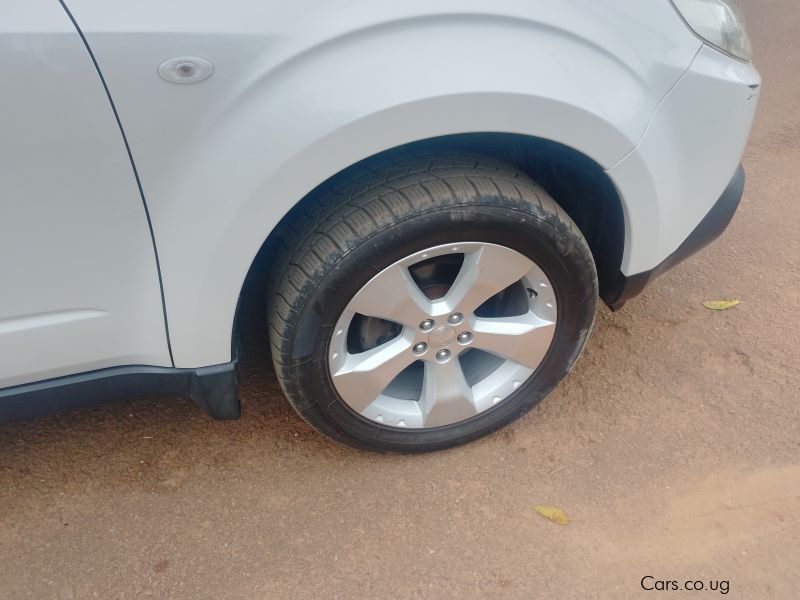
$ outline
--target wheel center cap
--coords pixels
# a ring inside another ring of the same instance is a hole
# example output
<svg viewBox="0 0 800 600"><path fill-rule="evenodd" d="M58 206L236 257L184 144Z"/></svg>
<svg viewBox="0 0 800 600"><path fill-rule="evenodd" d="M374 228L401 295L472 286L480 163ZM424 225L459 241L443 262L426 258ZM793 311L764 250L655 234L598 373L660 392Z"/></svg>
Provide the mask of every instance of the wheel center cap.
<svg viewBox="0 0 800 600"><path fill-rule="evenodd" d="M454 328L449 326L441 326L430 332L428 336L429 346L436 348L441 348L453 342L456 338L456 332Z"/></svg>

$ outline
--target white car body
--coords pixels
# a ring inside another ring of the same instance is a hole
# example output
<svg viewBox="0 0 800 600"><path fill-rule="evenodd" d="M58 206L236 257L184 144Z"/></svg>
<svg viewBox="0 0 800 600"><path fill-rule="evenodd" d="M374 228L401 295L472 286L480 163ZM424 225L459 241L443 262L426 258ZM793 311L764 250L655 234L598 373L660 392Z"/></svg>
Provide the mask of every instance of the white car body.
<svg viewBox="0 0 800 600"><path fill-rule="evenodd" d="M5 0L0 25L0 78L3 82L0 163L0 389L117 367L142 366L187 370L229 364L234 358L232 338L238 300L253 260L280 220L318 185L360 160L409 143L448 135L494 132L557 142L588 158L605 173L618 195L624 216L624 240L617 270L626 278L653 270L679 248L717 201L737 169L753 121L760 81L755 67L708 46L689 30L668 0L454 0L401 2L232 0L155 1L66 0L67 11L57 0ZM172 83L158 76L159 64L176 57L199 57L213 64L213 75L190 86Z"/></svg>

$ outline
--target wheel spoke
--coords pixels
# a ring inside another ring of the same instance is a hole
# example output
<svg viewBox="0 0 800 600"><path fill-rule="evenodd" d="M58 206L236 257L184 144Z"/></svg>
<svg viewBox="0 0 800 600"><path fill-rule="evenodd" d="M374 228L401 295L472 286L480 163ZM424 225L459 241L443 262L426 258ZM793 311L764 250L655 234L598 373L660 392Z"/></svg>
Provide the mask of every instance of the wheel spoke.
<svg viewBox="0 0 800 600"><path fill-rule="evenodd" d="M538 367L547 352L553 337L555 329L555 323L539 318L533 312L529 312L524 315L514 317L484 318L475 317L472 326L473 339L472 346L514 361L519 364L532 369Z"/></svg>
<svg viewBox="0 0 800 600"><path fill-rule="evenodd" d="M465 378L458 359L454 358L443 364L432 362L425 362L422 396L419 403L425 427L435 427L457 422L475 415L477 411L473 401L472 391Z"/></svg>
<svg viewBox="0 0 800 600"><path fill-rule="evenodd" d="M428 318L431 303L414 281L406 267L399 265L393 265L372 278L353 298L348 306L350 310L367 316L379 318L403 324L415 329L424 319Z"/></svg>
<svg viewBox="0 0 800 600"><path fill-rule="evenodd" d="M532 261L518 252L497 245L483 245L477 250L465 254L462 267L456 279L445 297L441 300L435 303L435 314L457 310L465 314L473 312L490 298L520 280L535 266Z"/></svg>
<svg viewBox="0 0 800 600"><path fill-rule="evenodd" d="M397 375L417 359L411 352L413 332L405 333L381 345L362 353L347 355L343 365L332 374L335 386L351 407L359 412L363 412L385 389Z"/></svg>

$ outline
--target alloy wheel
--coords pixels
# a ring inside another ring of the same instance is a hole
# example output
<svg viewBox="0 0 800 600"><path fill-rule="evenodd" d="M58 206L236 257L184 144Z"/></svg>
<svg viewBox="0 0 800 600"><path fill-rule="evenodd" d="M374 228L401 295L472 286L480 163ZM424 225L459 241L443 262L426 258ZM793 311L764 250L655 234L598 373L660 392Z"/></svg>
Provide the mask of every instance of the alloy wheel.
<svg viewBox="0 0 800 600"><path fill-rule="evenodd" d="M365 284L348 303L334 329L327 355L333 386L347 405L363 417L387 427L423 429L446 426L465 421L501 403L533 375L553 342L558 312L555 292L548 277L533 260L510 248L480 241L436 246L415 253L387 267Z"/></svg>

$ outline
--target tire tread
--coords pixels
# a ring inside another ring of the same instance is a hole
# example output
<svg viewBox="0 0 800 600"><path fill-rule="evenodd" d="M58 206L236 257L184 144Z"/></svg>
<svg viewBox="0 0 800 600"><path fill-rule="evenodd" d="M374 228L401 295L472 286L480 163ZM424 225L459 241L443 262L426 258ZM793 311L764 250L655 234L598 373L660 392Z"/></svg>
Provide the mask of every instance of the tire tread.
<svg viewBox="0 0 800 600"><path fill-rule="evenodd" d="M293 379L295 361L289 359L293 327L306 302L328 272L354 248L400 221L451 206L455 207L479 203L503 206L509 210L537 214L548 220L576 242L575 247L591 256L582 236L571 220L543 188L513 166L486 156L469 153L452 153L434 155L416 154L405 151L393 151L347 171L315 192L311 200L288 227L288 234L276 253L269 293L268 321L273 360L278 380L290 403L305 418L306 409L316 400L303 397Z"/></svg>

